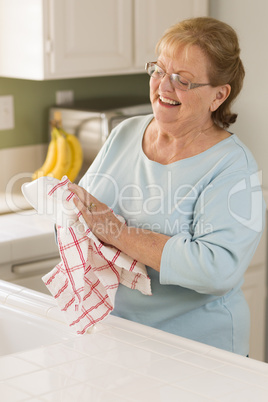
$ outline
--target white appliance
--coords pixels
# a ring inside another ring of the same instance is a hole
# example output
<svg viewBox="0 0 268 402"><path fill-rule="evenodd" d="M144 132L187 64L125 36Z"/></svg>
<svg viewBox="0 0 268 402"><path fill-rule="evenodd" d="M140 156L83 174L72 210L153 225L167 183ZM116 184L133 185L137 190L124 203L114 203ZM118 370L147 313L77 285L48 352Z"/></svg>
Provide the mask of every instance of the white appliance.
<svg viewBox="0 0 268 402"><path fill-rule="evenodd" d="M35 210L27 211L0 216L0 279L15 283L25 287L45 293L49 293L40 278L52 269L60 260L57 244L56 244L53 224L37 214ZM55 112L60 112L63 127L65 131L78 136L82 144L84 155L84 163L80 176L81 177L90 165L108 136L112 128L125 119L132 116L152 113L152 108L146 99L139 98L131 99L115 98L113 99L99 99L80 102L71 106L59 106L51 107L49 111L49 121L53 120Z"/></svg>

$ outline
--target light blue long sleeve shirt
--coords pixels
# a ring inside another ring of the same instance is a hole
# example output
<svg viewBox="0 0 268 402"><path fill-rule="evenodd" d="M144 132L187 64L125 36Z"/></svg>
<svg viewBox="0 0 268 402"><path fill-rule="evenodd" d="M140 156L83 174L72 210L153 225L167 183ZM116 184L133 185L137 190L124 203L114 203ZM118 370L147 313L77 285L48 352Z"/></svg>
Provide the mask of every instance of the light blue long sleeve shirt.
<svg viewBox="0 0 268 402"><path fill-rule="evenodd" d="M249 354L250 315L248 306L241 290L244 274L256 249L264 228L265 207L259 182L257 165L251 153L235 134L215 145L211 148L195 156L166 165L162 165L147 158L142 149L142 142L144 131L154 116L150 115L126 120L114 129L80 183L84 188L125 218L128 225L165 234L171 236L164 248L161 259L160 273L147 266L152 286L152 296L146 296L137 291L120 285L116 296L113 314L178 335L243 355Z"/></svg>

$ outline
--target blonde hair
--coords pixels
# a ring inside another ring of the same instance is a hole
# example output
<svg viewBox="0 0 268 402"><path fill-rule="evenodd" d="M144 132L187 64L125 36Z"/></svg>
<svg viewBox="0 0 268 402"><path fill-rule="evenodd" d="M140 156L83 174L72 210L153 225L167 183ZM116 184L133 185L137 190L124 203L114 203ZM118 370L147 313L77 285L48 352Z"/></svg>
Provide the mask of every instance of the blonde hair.
<svg viewBox="0 0 268 402"><path fill-rule="evenodd" d="M228 98L212 113L212 117L215 123L225 128L236 121L237 115L231 112L231 105L242 89L245 72L240 56L240 49L237 35L233 28L227 24L214 18L206 17L200 17L185 20L170 27L164 34L157 44L156 49L157 54L164 52L175 52L178 46L183 45L187 47L194 45L198 46L204 53L207 57L209 62L209 70L208 72L210 84L214 87L227 84L231 85L231 92Z"/></svg>

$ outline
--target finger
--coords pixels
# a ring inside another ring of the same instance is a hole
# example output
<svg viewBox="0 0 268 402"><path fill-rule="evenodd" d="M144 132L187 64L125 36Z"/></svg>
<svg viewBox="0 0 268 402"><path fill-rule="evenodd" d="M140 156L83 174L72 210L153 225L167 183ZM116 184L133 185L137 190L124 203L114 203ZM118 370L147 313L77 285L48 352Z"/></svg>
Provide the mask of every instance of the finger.
<svg viewBox="0 0 268 402"><path fill-rule="evenodd" d="M68 187L68 189L74 193L84 204L84 205L88 205L91 203L89 202L94 202L92 199L92 197L84 188L77 185L73 183L70 183Z"/></svg>
<svg viewBox="0 0 268 402"><path fill-rule="evenodd" d="M89 212L96 214L101 214L105 213L110 212L110 210L108 206L100 202L99 200L89 193L83 188L73 183L70 183L68 187L70 191L72 191L79 199L84 205L84 206L87 210ZM81 213L83 208L81 205Z"/></svg>
<svg viewBox="0 0 268 402"><path fill-rule="evenodd" d="M86 206L81 200L78 196L74 195L76 196L73 199L74 203L78 210L84 214L87 210Z"/></svg>

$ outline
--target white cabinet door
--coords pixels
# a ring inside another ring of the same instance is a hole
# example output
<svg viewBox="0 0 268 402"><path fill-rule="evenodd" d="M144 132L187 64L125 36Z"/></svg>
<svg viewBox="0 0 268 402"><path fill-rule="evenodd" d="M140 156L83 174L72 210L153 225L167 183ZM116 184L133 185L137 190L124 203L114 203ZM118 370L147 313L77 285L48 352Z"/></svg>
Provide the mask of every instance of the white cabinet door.
<svg viewBox="0 0 268 402"><path fill-rule="evenodd" d="M102 75L106 73L115 73L119 71L130 69L132 65L132 0L50 0L49 3L48 51L46 58L47 69L47 77L74 77L94 75Z"/></svg>
<svg viewBox="0 0 268 402"><path fill-rule="evenodd" d="M0 76L41 80L44 79L84 77L88 76L114 74L128 71L131 67L133 62L133 54L132 37L133 33L132 18L132 0L14 0L0 0Z"/></svg>
<svg viewBox="0 0 268 402"><path fill-rule="evenodd" d="M43 7L42 0L0 0L0 76L17 78L34 79L44 79L44 65L43 60L44 56L43 41Z"/></svg>
<svg viewBox="0 0 268 402"><path fill-rule="evenodd" d="M135 0L135 68L144 68L145 63L149 61L154 61L156 57L155 52L155 48L156 44L166 29L173 24L187 18L208 15L208 0L147 0Z"/></svg>

